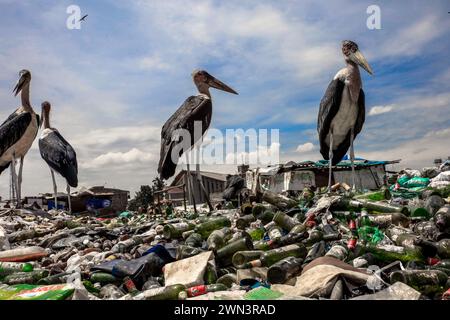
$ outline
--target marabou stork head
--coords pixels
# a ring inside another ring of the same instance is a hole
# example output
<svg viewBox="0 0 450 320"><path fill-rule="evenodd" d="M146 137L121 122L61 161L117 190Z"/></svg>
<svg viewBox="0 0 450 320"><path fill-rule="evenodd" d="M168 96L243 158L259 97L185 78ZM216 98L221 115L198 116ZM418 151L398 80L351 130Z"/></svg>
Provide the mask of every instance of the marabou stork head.
<svg viewBox="0 0 450 320"><path fill-rule="evenodd" d="M214 77L204 70L194 70L192 74L193 80L197 87L206 86L215 88L224 91L235 94L239 94L237 92L230 87Z"/></svg>
<svg viewBox="0 0 450 320"><path fill-rule="evenodd" d="M373 75L373 72L365 57L363 55L359 50L358 46L355 42L348 40L346 40L342 42L342 51L346 60L347 61L351 61L360 66L370 74Z"/></svg>
<svg viewBox="0 0 450 320"><path fill-rule="evenodd" d="M31 72L27 70L23 69L25 70L21 70L19 74L20 77L16 85L13 90L15 97L20 92L25 85L30 83L31 79Z"/></svg>
<svg viewBox="0 0 450 320"><path fill-rule="evenodd" d="M43 101L41 105L41 118L40 127L42 126L44 121L49 121L49 117L51 106L51 104L47 101Z"/></svg>

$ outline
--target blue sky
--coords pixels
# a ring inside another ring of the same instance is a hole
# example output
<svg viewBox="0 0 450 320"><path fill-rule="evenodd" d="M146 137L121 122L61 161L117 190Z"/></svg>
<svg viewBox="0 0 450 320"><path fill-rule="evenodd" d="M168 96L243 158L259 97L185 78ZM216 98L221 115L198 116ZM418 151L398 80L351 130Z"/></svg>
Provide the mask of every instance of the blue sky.
<svg viewBox="0 0 450 320"><path fill-rule="evenodd" d="M374 77L362 72L366 99L367 117L363 131L355 140L356 155L372 159L403 159L402 166L420 167L430 165L435 157L450 157L450 65L448 57L450 46L450 5L448 1L338 1L106 1L24 1L0 0L1 17L0 25L0 118L5 119L18 105L20 100L11 94L20 69L26 68L32 71L31 95L33 105L38 112L42 100L49 100L53 106L52 124L71 142L78 152L81 185L104 184L134 190L154 178L159 154L159 135L162 124L195 89L190 76L193 69L203 68L238 91L239 97L213 90L214 109L212 126L222 130L229 128L280 128L281 161L319 159L316 119L320 100L329 82L337 71L344 66L340 48L341 40L348 39L356 41L374 70ZM51 180L48 168L40 158L36 141L26 158L24 170L24 194L51 191ZM90 14L80 30L66 29L66 7L72 4L79 5L83 14ZM381 30L370 30L366 27L367 7L375 3L381 7ZM8 191L8 173L0 176L0 195L6 196ZM234 167L216 167L208 169L234 172ZM64 184L62 179L57 179L62 191Z"/></svg>

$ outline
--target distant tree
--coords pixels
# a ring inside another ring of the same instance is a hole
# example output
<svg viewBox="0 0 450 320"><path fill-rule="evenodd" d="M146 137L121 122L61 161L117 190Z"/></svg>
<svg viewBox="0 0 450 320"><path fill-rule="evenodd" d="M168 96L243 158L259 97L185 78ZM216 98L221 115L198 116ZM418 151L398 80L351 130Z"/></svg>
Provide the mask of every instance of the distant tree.
<svg viewBox="0 0 450 320"><path fill-rule="evenodd" d="M164 189L166 185L164 180L163 180L158 177L157 177L152 180L153 186L152 184L152 188L153 192L158 191L160 191Z"/></svg>
<svg viewBox="0 0 450 320"><path fill-rule="evenodd" d="M141 207L145 210L147 209L149 205L153 203L154 199L153 187L151 187L148 185L144 185L140 187L140 190L135 193L135 195L134 199L130 200L128 205L128 209L132 211L137 211L139 207Z"/></svg>

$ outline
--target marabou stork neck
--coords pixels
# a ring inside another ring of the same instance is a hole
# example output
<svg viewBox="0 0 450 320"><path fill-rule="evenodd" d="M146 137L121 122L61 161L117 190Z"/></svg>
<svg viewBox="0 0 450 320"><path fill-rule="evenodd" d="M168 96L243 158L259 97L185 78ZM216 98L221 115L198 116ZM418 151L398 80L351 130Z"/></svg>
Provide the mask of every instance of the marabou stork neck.
<svg viewBox="0 0 450 320"><path fill-rule="evenodd" d="M352 181L353 189L355 189L355 178L354 157L353 140L361 131L365 118L365 97L358 65L365 69L369 74L373 74L372 70L365 58L359 50L357 44L351 41L347 40L342 42L342 50L345 60L347 66L339 71L335 76L329 85L321 101L318 117L318 131L320 143L320 151L325 160L329 160L329 172L328 191L330 191L331 186L332 166L340 162L350 147L350 155L352 171Z"/></svg>
<svg viewBox="0 0 450 320"><path fill-rule="evenodd" d="M39 117L34 111L30 102L30 91L31 73L27 70L22 70L19 74L20 77L13 91L16 97L19 92L21 93L21 106L13 113L12 113L0 127L0 175L11 164L13 188L17 196L17 203L16 207L21 207L21 192L22 176L24 157L30 148L37 135L39 127ZM20 158L20 164L18 176L16 173L16 159Z"/></svg>
<svg viewBox="0 0 450 320"><path fill-rule="evenodd" d="M187 171L188 187L192 193L193 188L193 184L190 178L189 162L187 158L187 150L181 150L178 152L172 152L175 146L179 144L181 139L175 136L176 129L185 129L190 133L191 141L189 141L190 149L200 140L207 130L211 122L212 110L212 104L211 95L209 89L211 87L234 94L238 94L237 92L205 71L203 70L195 70L192 74L193 81L198 90L199 94L195 96L190 96L167 121L162 128L161 135L161 144L160 159L158 169L161 179L168 179L174 175L179 158L185 153L187 161ZM210 210L212 210L212 206L209 200L209 196L204 188L197 165L197 178L207 200ZM201 122L202 135L194 134L194 126L195 122ZM195 197L193 197L194 210L196 211L195 201Z"/></svg>
<svg viewBox="0 0 450 320"><path fill-rule="evenodd" d="M55 171L65 178L67 182L67 189L69 212L71 212L71 204L70 187L77 187L78 183L78 170L76 154L73 148L63 137L58 130L50 126L50 114L51 106L49 102L46 101L42 103L42 119L44 128L39 139L39 147L41 156L46 162L50 168L53 184L55 200L55 208L57 211L57 187L54 172Z"/></svg>

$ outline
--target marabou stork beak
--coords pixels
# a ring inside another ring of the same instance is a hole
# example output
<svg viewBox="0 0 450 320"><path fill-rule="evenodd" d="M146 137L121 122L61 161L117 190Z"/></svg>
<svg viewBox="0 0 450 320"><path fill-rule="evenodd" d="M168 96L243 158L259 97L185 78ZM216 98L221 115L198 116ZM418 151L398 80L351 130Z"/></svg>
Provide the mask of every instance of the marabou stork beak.
<svg viewBox="0 0 450 320"><path fill-rule="evenodd" d="M365 70L371 75L373 75L373 73L372 69L368 63L366 59L363 55L358 49L357 51L351 54L350 57L352 60L354 62L360 66Z"/></svg>
<svg viewBox="0 0 450 320"><path fill-rule="evenodd" d="M26 81L26 79L25 75L22 74L13 90L14 95L17 96L17 95L22 89Z"/></svg>
<svg viewBox="0 0 450 320"><path fill-rule="evenodd" d="M231 93L238 95L238 93L230 87L222 82L211 75L208 74L208 77L207 82L209 86L217 89Z"/></svg>

